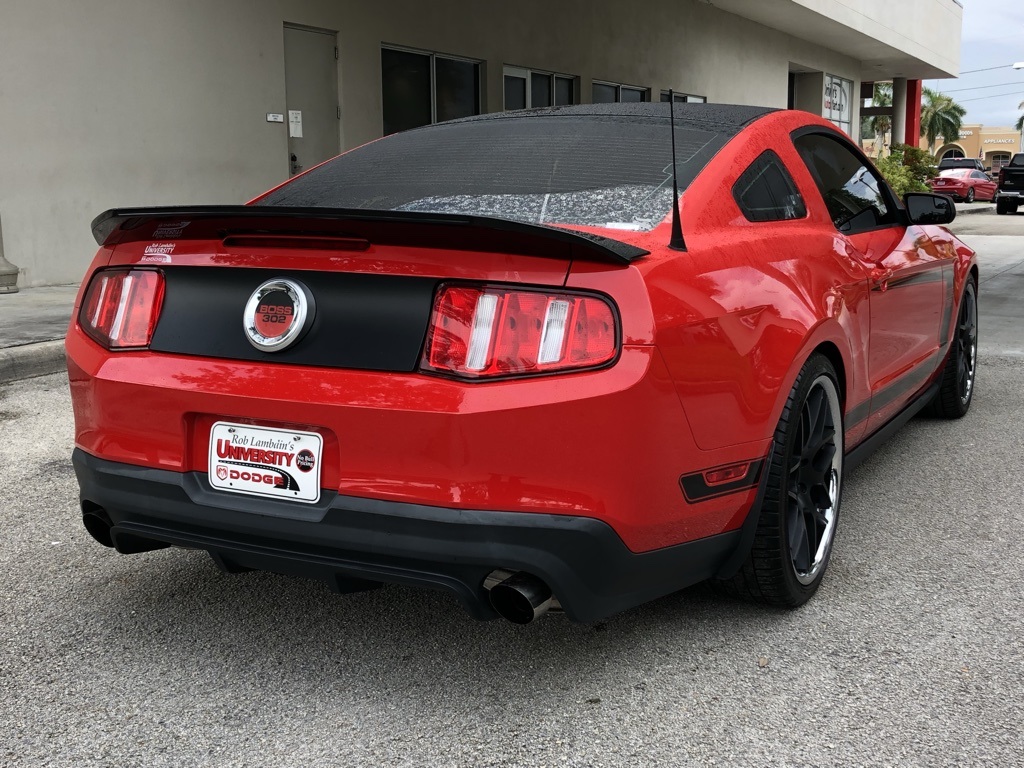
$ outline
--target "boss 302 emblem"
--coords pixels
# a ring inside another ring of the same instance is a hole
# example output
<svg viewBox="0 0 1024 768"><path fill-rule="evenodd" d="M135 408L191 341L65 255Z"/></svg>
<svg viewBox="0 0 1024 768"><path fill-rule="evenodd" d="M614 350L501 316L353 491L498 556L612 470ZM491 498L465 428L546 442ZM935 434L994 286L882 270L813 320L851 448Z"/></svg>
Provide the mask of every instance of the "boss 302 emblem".
<svg viewBox="0 0 1024 768"><path fill-rule="evenodd" d="M297 342L311 323L315 314L315 304L309 290L299 282L283 278L275 278L262 283L249 298L244 311L243 326L250 343L258 349L269 352L282 351Z"/></svg>

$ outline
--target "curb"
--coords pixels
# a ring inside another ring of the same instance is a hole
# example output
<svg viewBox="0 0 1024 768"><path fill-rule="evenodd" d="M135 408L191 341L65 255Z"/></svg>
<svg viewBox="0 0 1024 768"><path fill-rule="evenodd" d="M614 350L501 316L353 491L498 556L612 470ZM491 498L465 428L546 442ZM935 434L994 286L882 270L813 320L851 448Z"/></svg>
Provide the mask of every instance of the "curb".
<svg viewBox="0 0 1024 768"><path fill-rule="evenodd" d="M957 216L984 213L995 209L995 204L983 204L981 205L971 205L971 207L959 208L955 211Z"/></svg>
<svg viewBox="0 0 1024 768"><path fill-rule="evenodd" d="M4 348L0 348L0 384L62 372L66 370L66 362L63 339Z"/></svg>

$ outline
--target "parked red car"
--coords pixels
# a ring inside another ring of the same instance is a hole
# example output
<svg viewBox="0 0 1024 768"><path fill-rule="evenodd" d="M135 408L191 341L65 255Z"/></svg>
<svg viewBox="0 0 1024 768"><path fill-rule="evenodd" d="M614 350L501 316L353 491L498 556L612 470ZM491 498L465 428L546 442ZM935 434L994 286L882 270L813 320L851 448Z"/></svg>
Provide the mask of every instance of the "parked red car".
<svg viewBox="0 0 1024 768"><path fill-rule="evenodd" d="M968 169L951 169L940 171L936 178L929 179L926 183L933 192L949 195L955 199L971 203L975 201L990 201L994 200L998 184L991 180L988 175L981 171Z"/></svg>
<svg viewBox="0 0 1024 768"><path fill-rule="evenodd" d="M803 604L821 583L832 550L846 471L923 407L952 419L966 414L974 392L977 340L977 268L973 251L940 226L955 216L947 197L917 193L900 202L858 148L828 122L803 112L678 103L673 132L668 103L595 105L481 116L397 134L341 155L243 206L111 210L92 223L100 249L82 285L66 343L76 424L74 456L85 526L99 542L128 554L173 545L206 550L225 572L261 569L321 578L341 592L392 582L449 590L478 618L504 617L524 624L554 606L577 621L592 621L710 578L740 595L778 605Z"/></svg>

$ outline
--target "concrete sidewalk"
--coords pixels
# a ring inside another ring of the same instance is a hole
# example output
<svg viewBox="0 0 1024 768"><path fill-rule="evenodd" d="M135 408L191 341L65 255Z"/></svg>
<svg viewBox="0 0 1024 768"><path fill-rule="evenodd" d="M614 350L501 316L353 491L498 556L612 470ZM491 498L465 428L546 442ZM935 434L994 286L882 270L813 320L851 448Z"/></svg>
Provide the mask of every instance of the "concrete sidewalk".
<svg viewBox="0 0 1024 768"><path fill-rule="evenodd" d="M0 383L59 372L65 369L63 341L70 319L79 285L71 285L21 289L18 293L0 295Z"/></svg>

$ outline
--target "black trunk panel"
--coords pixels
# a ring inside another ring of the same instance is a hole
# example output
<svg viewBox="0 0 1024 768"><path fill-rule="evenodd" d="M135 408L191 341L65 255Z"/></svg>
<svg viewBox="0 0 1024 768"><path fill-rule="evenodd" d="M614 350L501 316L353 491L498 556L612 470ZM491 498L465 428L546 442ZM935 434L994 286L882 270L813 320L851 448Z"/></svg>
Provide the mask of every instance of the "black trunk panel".
<svg viewBox="0 0 1024 768"><path fill-rule="evenodd" d="M383 275L205 267L173 267L165 270L166 288L162 312L150 346L153 351L226 359L397 372L413 371L418 365L429 321L437 279ZM284 351L269 353L257 349L249 342L242 325L245 305L256 288L271 278L288 278L306 285L316 301L316 315L306 336Z"/></svg>

